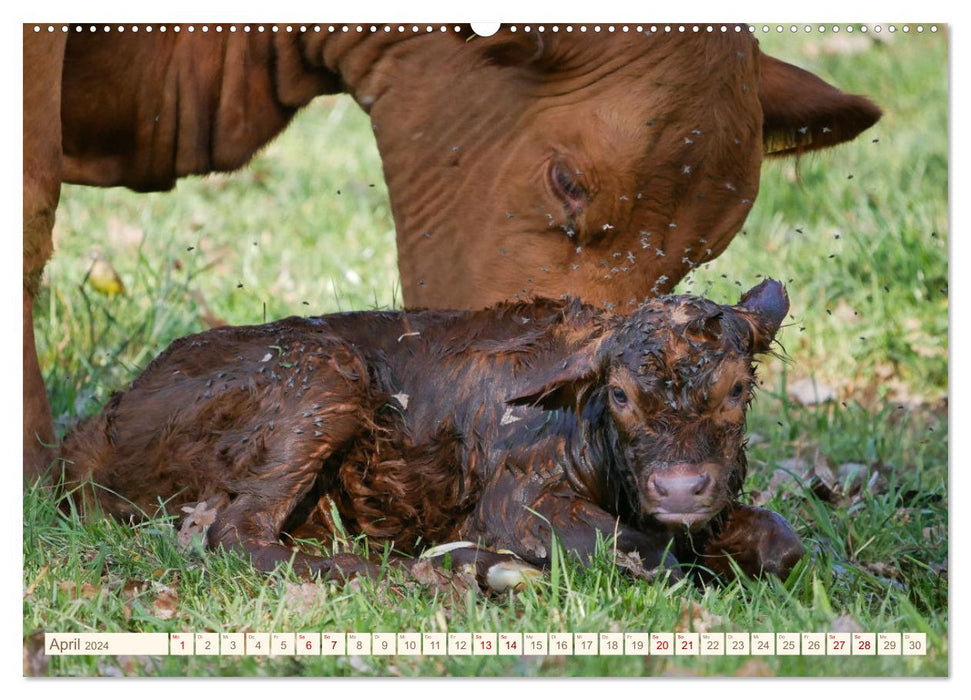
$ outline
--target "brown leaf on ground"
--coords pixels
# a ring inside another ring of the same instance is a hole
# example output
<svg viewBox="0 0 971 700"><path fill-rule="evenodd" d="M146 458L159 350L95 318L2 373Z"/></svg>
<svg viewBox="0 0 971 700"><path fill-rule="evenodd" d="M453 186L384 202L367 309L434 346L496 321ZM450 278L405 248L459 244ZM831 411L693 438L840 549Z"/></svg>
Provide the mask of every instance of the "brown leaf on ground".
<svg viewBox="0 0 971 700"><path fill-rule="evenodd" d="M179 584L178 574L173 576L172 583L168 585L160 584L156 584L157 595L152 607L154 616L166 620L174 618L178 610L179 602L178 588Z"/></svg>
<svg viewBox="0 0 971 700"><path fill-rule="evenodd" d="M44 649L45 633L43 630L37 630L23 639L23 676L42 676L47 675L50 657L46 654Z"/></svg>
<svg viewBox="0 0 971 700"><path fill-rule="evenodd" d="M895 580L900 578L900 571L895 566L882 562L869 562L862 564L862 568L875 576L888 579Z"/></svg>
<svg viewBox="0 0 971 700"><path fill-rule="evenodd" d="M24 592L24 598L32 598L33 594L41 580L45 578L50 566L46 563L41 569L38 574Z"/></svg>
<svg viewBox="0 0 971 700"><path fill-rule="evenodd" d="M757 658L751 658L742 664L734 674L737 677L771 677L776 675L769 666L763 659Z"/></svg>
<svg viewBox="0 0 971 700"><path fill-rule="evenodd" d="M808 486L817 497L832 504L838 503L841 495L837 481L828 457L821 450L816 449L813 458L811 476Z"/></svg>
<svg viewBox="0 0 971 700"><path fill-rule="evenodd" d="M411 574L419 584L441 594L446 606L451 607L465 601L470 594L478 595L479 587L473 575L462 570L448 571L434 565L430 559L420 559L410 566Z"/></svg>
<svg viewBox="0 0 971 700"><path fill-rule="evenodd" d="M179 598L177 593L169 591L164 591L159 594L153 604L153 614L160 619L167 620L174 618L178 610Z"/></svg>
<svg viewBox="0 0 971 700"><path fill-rule="evenodd" d="M66 581L61 581L58 585L59 589L68 595L71 599L84 598L90 600L94 600L105 589L101 587L97 587L88 583L83 583L79 588L74 582Z"/></svg>
<svg viewBox="0 0 971 700"><path fill-rule="evenodd" d="M195 536L200 536L204 542L209 527L215 520L218 514L218 509L222 504L218 501L211 504L205 500L193 505L183 506L181 510L186 514L183 518L178 534L178 545L184 549L190 547Z"/></svg>
<svg viewBox="0 0 971 700"><path fill-rule="evenodd" d="M123 585L122 590L123 596L127 599L131 599L145 592L150 585L146 582L134 579L126 579Z"/></svg>
<svg viewBox="0 0 971 700"><path fill-rule="evenodd" d="M644 566L642 559L637 551L628 553L619 551L614 551L614 561L615 565L638 578L648 581L653 581L658 574L658 568L648 569Z"/></svg>
<svg viewBox="0 0 971 700"><path fill-rule="evenodd" d="M797 489L798 480L784 468L779 468L774 471L766 487L759 492L752 491L752 504L755 506L763 506L778 494L781 494L783 499L789 496ZM779 467L788 467L783 462L779 462ZM792 462L795 460L784 460L784 462Z"/></svg>
<svg viewBox="0 0 971 700"><path fill-rule="evenodd" d="M687 605L682 609L674 628L674 632L691 632L706 633L717 627L725 625L725 619L712 613L706 608L694 601L688 601Z"/></svg>
<svg viewBox="0 0 971 700"><path fill-rule="evenodd" d="M794 457L778 461L767 486L753 498L753 505L762 506L779 493L784 499L792 495L803 496L803 487L809 489L820 499L833 504L839 502L841 495L839 483L828 458L819 448L813 448L809 460L801 454Z"/></svg>

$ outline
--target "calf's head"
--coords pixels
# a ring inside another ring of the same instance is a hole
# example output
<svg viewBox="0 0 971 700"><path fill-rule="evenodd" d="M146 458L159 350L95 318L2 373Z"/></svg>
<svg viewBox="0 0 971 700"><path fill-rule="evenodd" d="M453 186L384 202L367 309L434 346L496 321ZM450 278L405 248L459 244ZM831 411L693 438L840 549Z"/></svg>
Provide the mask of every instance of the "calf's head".
<svg viewBox="0 0 971 700"><path fill-rule="evenodd" d="M755 379L754 355L768 352L790 305L782 284L768 279L743 295L738 305L725 306L694 296L666 296L642 305L630 317L615 316L603 334L559 366L554 375L542 377L513 401L551 408L573 408L589 424L602 452L595 460L604 482L619 484L610 496L635 522L654 522L671 528L700 529L738 496L745 474L744 432L747 407L753 396Z"/></svg>

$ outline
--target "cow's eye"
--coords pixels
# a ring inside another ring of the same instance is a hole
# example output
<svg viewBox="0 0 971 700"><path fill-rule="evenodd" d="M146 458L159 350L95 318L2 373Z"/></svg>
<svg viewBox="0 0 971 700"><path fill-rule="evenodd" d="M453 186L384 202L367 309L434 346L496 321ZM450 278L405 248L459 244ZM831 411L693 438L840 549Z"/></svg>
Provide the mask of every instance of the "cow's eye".
<svg viewBox="0 0 971 700"><path fill-rule="evenodd" d="M577 214L588 198L586 190L576 176L575 172L571 170L561 161L555 160L550 167L550 178L551 184L556 194L564 203L568 211L572 214Z"/></svg>
<svg viewBox="0 0 971 700"><path fill-rule="evenodd" d="M737 382L732 388L728 396L733 399L738 399L742 396L744 392L745 386L743 382Z"/></svg>
<svg viewBox="0 0 971 700"><path fill-rule="evenodd" d="M612 398L615 404L622 407L627 405L628 401L627 395L624 390L618 387L614 387L611 392Z"/></svg>

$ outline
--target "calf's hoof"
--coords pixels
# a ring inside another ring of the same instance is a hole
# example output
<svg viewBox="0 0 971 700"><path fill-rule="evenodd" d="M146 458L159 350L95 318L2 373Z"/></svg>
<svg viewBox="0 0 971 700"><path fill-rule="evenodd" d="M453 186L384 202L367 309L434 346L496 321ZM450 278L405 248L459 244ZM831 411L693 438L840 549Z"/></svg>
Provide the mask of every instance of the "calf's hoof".
<svg viewBox="0 0 971 700"><path fill-rule="evenodd" d="M763 532L759 542L759 558L762 572L775 575L784 581L805 553L805 549L801 541L787 521L778 514L768 510L775 522L774 527Z"/></svg>
<svg viewBox="0 0 971 700"><path fill-rule="evenodd" d="M453 570L463 570L474 576L482 591L501 593L511 590L519 592L524 589L530 581L540 578L544 574L541 570L527 563L511 552L504 550L494 551L471 542L454 542L430 548L421 555L421 559L429 559L438 567L449 561Z"/></svg>
<svg viewBox="0 0 971 700"><path fill-rule="evenodd" d="M730 576L734 573L729 561L733 560L745 575L753 577L772 575L785 580L805 552L802 542L791 526L781 515L766 509L747 506L739 506L729 511L721 529L706 543L696 562L718 576Z"/></svg>

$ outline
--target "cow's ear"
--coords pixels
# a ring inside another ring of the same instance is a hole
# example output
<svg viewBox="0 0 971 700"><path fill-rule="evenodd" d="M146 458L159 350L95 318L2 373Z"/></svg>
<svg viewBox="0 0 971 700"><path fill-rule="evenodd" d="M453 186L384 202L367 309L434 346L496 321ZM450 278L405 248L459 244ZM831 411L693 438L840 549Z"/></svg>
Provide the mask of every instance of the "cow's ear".
<svg viewBox="0 0 971 700"><path fill-rule="evenodd" d="M766 55L762 54L759 96L763 111L763 153L773 156L800 153L832 146L852 139L875 123L881 117L881 110L867 98L842 92L809 72Z"/></svg>
<svg viewBox="0 0 971 700"><path fill-rule="evenodd" d="M510 31L509 27L503 26L492 36L484 37L473 34L467 40L482 53L486 60L495 65L504 66L524 66L540 63L546 54L546 41L539 32Z"/></svg>
<svg viewBox="0 0 971 700"><path fill-rule="evenodd" d="M743 294L739 303L734 309L747 321L751 334L750 353L755 354L767 353L789 309L789 300L784 285L775 280L765 278L763 282Z"/></svg>
<svg viewBox="0 0 971 700"><path fill-rule="evenodd" d="M580 410L594 385L601 380L603 373L594 351L580 351L570 356L547 372L531 373L525 384L505 402L510 405L527 405L549 410L568 408Z"/></svg>

